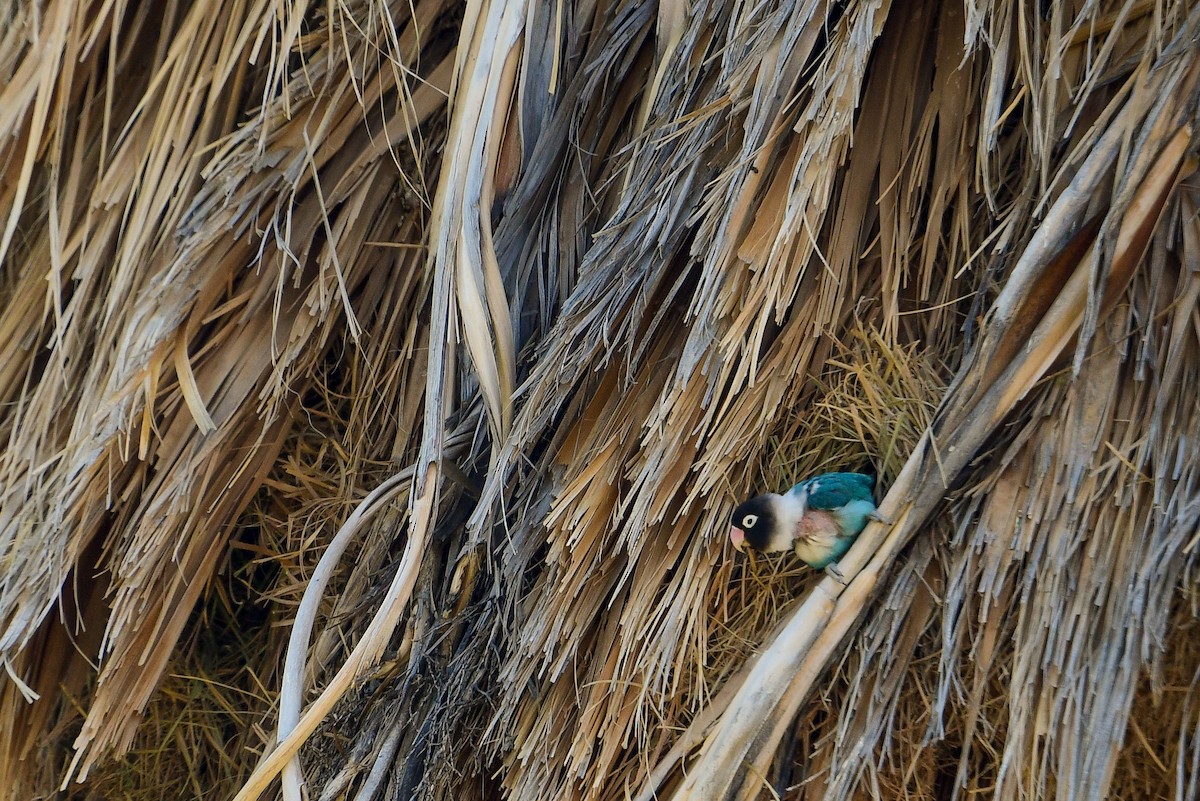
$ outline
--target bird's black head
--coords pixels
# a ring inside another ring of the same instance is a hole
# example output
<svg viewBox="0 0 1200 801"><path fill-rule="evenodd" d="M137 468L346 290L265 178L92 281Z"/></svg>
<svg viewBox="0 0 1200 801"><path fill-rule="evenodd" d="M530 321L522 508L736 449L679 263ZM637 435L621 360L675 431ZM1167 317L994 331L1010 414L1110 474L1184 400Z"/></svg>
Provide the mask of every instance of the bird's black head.
<svg viewBox="0 0 1200 801"><path fill-rule="evenodd" d="M738 550L747 545L763 553L767 550L776 525L775 510L768 496L758 496L741 504L735 509L731 518L730 539Z"/></svg>

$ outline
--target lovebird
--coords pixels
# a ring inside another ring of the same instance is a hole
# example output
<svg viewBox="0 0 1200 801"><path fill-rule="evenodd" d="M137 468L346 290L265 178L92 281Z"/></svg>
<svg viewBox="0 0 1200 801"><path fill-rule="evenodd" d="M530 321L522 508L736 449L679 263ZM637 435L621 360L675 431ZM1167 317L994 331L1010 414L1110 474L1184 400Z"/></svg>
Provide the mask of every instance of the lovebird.
<svg viewBox="0 0 1200 801"><path fill-rule="evenodd" d="M739 552L747 545L763 554L791 550L803 561L813 568L822 569L841 583L846 583L836 564L871 519L890 523L878 513L872 492L875 481L874 476L847 472L833 472L819 475L799 483L783 494L770 493L757 496L739 505L733 513L729 535L733 545Z"/></svg>

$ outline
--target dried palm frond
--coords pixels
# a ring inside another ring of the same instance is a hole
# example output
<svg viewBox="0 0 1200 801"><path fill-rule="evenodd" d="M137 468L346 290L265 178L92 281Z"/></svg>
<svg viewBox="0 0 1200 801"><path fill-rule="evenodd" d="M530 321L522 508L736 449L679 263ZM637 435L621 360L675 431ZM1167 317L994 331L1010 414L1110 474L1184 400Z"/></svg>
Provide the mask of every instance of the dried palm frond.
<svg viewBox="0 0 1200 801"><path fill-rule="evenodd" d="M0 661L0 783L15 797L70 791L152 798L165 791L247 799L278 791L285 798L696 798L1193 797L1200 782L1200 651L1193 647L1200 503L1200 323L1200 189L1196 183L1200 11L1178 0L1049 3L733 2L391 2L92 5L56 0L0 11L0 343ZM740 499L833 468L876 472L884 513L841 562L846 587L782 557L746 559L723 545L729 512Z"/></svg>
<svg viewBox="0 0 1200 801"><path fill-rule="evenodd" d="M4 261L6 309L3 381L5 450L0 457L0 545L8 569L0 593L0 655L14 680L2 687L3 752L16 789L18 758L41 780L85 777L97 758L126 749L193 608L224 556L235 520L263 485L292 427L305 424L298 399L313 389L327 354L364 346L371 384L392 388L388 412L405 432L421 405L402 390L416 363L389 368L393 352L412 354L424 338L417 314L428 288L420 270L422 220L419 129L443 108L448 44L418 72L400 68L431 45L440 6L430 6L398 31L382 5L343 6L325 23L331 36L323 51L298 35L302 13L284 21L271 4L140 8L109 4L97 16L84 3L56 2L17 14L8 39L27 55L5 89L10 164L20 170L5 208L14 222L33 198L49 212L42 225L27 227ZM90 660L99 663L80 730L70 709L51 712L61 682L72 694L82 690ZM50 611L66 581L81 585L78 618L56 621ZM76 660L38 660L36 637L48 642L81 637ZM354 461L406 459L407 440L398 436L355 454ZM41 730L57 717L57 732L74 731L74 753L67 770ZM74 102L79 119L53 122L37 110L52 102L63 116ZM275 48L269 70L247 75L265 48ZM358 332L367 324L383 339L365 347ZM29 707L34 692L46 700Z"/></svg>

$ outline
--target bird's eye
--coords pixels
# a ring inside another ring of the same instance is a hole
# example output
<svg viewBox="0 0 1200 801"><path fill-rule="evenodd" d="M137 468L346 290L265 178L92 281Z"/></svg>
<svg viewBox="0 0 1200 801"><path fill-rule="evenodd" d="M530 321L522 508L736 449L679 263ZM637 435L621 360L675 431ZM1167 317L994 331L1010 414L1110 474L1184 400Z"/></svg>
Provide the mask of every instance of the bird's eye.
<svg viewBox="0 0 1200 801"><path fill-rule="evenodd" d="M745 516L742 521L743 527L748 529L753 528L756 524L758 517L755 515L751 514Z"/></svg>

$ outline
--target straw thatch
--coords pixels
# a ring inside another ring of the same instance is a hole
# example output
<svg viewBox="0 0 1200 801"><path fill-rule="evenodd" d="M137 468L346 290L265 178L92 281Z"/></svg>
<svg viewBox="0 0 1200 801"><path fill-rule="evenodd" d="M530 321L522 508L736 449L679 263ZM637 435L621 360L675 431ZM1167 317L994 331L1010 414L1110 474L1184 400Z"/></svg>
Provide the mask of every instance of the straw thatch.
<svg viewBox="0 0 1200 801"><path fill-rule="evenodd" d="M1200 795L1200 559L1200 184L1195 177L1200 81L1200 11L1185 2L611 2L95 3L29 0L0 9L0 781L7 797L152 798L914 798L1194 798ZM841 564L845 587L784 557L745 559L725 545L726 518L737 500L825 469L876 470L889 524L872 524Z"/></svg>

